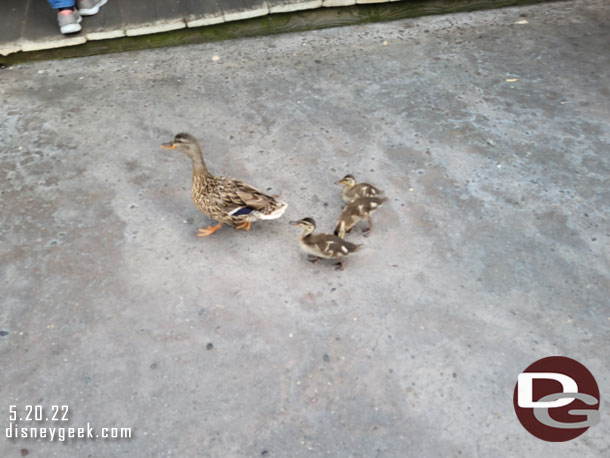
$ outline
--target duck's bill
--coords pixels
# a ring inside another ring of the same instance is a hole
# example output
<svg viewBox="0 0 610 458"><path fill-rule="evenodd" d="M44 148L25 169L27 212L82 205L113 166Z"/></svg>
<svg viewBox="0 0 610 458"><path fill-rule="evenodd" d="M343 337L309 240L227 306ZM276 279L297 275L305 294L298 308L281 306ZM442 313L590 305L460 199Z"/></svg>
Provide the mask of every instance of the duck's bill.
<svg viewBox="0 0 610 458"><path fill-rule="evenodd" d="M297 226L299 223L299 221L291 221L288 223L292 226Z"/></svg>
<svg viewBox="0 0 610 458"><path fill-rule="evenodd" d="M342 180L337 181L335 184L340 185L344 184L344 181Z"/></svg>
<svg viewBox="0 0 610 458"><path fill-rule="evenodd" d="M176 147L174 143L172 142L168 142L170 143L165 143L161 144L161 148L166 149L176 149Z"/></svg>

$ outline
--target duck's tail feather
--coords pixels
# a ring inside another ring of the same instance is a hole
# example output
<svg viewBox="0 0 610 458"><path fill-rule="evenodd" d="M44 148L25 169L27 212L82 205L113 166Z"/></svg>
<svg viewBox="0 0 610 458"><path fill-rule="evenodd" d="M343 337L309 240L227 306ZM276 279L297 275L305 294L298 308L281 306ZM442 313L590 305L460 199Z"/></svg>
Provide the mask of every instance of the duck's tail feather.
<svg viewBox="0 0 610 458"><path fill-rule="evenodd" d="M287 203L280 201L275 201L270 205L263 209L257 212L260 219L276 219L282 216L288 206Z"/></svg>

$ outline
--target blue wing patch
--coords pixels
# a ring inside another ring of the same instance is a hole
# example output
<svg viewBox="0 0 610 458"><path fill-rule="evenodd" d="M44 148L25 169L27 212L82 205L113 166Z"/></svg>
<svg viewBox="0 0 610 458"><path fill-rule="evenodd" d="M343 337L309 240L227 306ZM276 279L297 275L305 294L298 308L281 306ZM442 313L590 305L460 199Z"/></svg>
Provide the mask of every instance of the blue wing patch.
<svg viewBox="0 0 610 458"><path fill-rule="evenodd" d="M250 214L255 209L248 207L244 207L231 214L231 216L235 216L246 215Z"/></svg>

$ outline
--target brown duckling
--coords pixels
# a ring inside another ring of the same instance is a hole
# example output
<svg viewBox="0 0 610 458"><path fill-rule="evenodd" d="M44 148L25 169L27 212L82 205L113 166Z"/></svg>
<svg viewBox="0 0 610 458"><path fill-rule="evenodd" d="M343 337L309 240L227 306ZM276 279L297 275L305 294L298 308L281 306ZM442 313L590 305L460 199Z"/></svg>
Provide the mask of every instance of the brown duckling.
<svg viewBox="0 0 610 458"><path fill-rule="evenodd" d="M348 242L332 234L320 234L312 235L316 227L315 221L311 218L307 217L300 220L290 222L291 225L300 227L304 230L300 235L300 245L303 251L307 253L309 261L315 263L321 258L328 259L338 259L335 270L343 270L344 266L342 258L359 250L361 245Z"/></svg>
<svg viewBox="0 0 610 458"><path fill-rule="evenodd" d="M191 196L196 207L205 215L216 220L218 224L204 229L200 229L197 235L201 237L210 235L225 225L234 226L238 229L250 230L251 223L259 220L279 218L286 211L287 204L241 181L220 176L214 176L209 172L203 159L201 147L195 137L187 133L178 133L172 142L162 144L161 147L165 149L178 149L184 152L191 158L193 167Z"/></svg>
<svg viewBox="0 0 610 458"><path fill-rule="evenodd" d="M343 239L346 232L350 232L351 230L359 221L368 220L369 227L363 230L364 235L366 236L370 235L372 228L372 222L371 215L388 200L386 197L359 197L347 204L338 219L334 234Z"/></svg>
<svg viewBox="0 0 610 458"><path fill-rule="evenodd" d="M348 203L359 197L375 197L384 192L367 183L357 183L353 175L349 174L336 183L343 186L342 191L342 197L345 202Z"/></svg>

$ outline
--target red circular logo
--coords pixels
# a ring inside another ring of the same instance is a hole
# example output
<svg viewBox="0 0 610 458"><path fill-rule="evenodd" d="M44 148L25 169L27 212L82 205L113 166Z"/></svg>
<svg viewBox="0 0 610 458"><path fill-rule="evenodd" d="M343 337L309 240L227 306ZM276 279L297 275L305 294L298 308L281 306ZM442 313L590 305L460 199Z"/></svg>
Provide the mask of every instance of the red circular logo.
<svg viewBox="0 0 610 458"><path fill-rule="evenodd" d="M575 360L560 356L553 356L538 360L520 374L515 387L513 401L516 414L523 427L533 435L545 441L560 442L571 440L581 435L590 427L599 422L600 395L596 381L587 368Z"/></svg>

